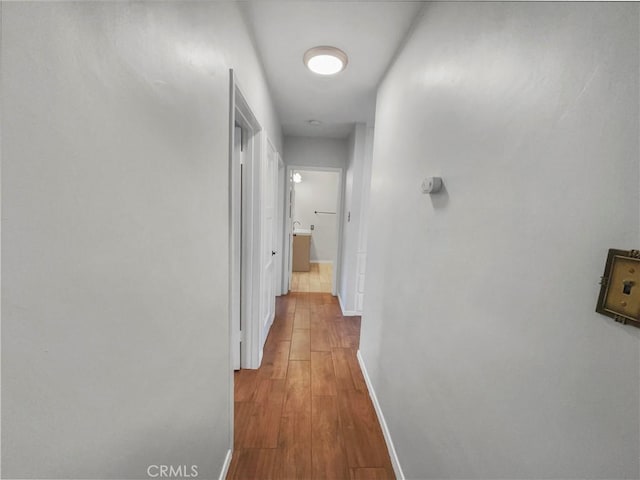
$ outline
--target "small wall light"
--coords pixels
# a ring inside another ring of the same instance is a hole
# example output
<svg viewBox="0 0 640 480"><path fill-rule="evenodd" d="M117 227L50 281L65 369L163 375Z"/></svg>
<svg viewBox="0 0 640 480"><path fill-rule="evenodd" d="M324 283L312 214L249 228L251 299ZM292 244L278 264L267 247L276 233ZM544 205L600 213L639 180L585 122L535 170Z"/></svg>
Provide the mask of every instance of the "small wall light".
<svg viewBox="0 0 640 480"><path fill-rule="evenodd" d="M300 183L302 180L301 174L299 172L295 172L292 177L294 183Z"/></svg>
<svg viewBox="0 0 640 480"><path fill-rule="evenodd" d="M303 57L304 64L314 73L322 75L333 75L343 71L348 62L348 58L345 52L335 47L329 46L317 46L306 51Z"/></svg>

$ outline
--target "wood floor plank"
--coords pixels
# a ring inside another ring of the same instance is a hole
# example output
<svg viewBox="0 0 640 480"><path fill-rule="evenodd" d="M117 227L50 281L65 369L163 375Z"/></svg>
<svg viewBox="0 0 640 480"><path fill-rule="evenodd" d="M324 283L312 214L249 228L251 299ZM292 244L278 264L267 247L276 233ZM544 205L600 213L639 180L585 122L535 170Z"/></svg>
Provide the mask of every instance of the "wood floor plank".
<svg viewBox="0 0 640 480"><path fill-rule="evenodd" d="M285 387L285 396L282 414L283 416L300 413L305 413L310 414L311 408L311 380L310 361L290 361Z"/></svg>
<svg viewBox="0 0 640 480"><path fill-rule="evenodd" d="M241 449L234 452L234 458L227 479L248 480L267 480L274 479L274 469L276 462L276 457L277 453L276 449Z"/></svg>
<svg viewBox="0 0 640 480"><path fill-rule="evenodd" d="M352 480L394 480L395 476L385 468L351 468L352 475L351 476Z"/></svg>
<svg viewBox="0 0 640 480"><path fill-rule="evenodd" d="M249 426L255 407L255 402L234 402L234 450L240 448L245 442Z"/></svg>
<svg viewBox="0 0 640 480"><path fill-rule="evenodd" d="M312 396L312 479L322 480L329 479L345 479L349 477L349 472L344 449L344 442L339 423L337 401L336 397L328 396Z"/></svg>
<svg viewBox="0 0 640 480"><path fill-rule="evenodd" d="M337 389L333 361L331 352L319 352L311 351L311 395L337 395Z"/></svg>
<svg viewBox="0 0 640 480"><path fill-rule="evenodd" d="M339 348L340 349L334 348L332 351L332 357L337 387L339 391L344 390L355 390L355 388L349 364L349 356L353 354L351 350Z"/></svg>
<svg viewBox="0 0 640 480"><path fill-rule="evenodd" d="M311 319L311 351L326 351L330 352L333 348L337 348L342 347L342 340L335 324L332 320L328 320L324 317L316 317Z"/></svg>
<svg viewBox="0 0 640 480"><path fill-rule="evenodd" d="M300 292L329 293L331 292L332 280L333 276L331 264L320 264L314 262L310 263L310 270L307 272L292 272L292 279L291 288L292 292Z"/></svg>
<svg viewBox="0 0 640 480"><path fill-rule="evenodd" d="M317 352L322 351L327 352L331 352L331 343L328 331L324 326L311 326L310 333L310 349Z"/></svg>
<svg viewBox="0 0 640 480"><path fill-rule="evenodd" d="M310 321L309 319L310 315L310 310L307 308L297 308L295 312L294 321L294 329L310 329Z"/></svg>
<svg viewBox="0 0 640 480"><path fill-rule="evenodd" d="M353 334L353 330L352 326L348 322L349 317L343 317L340 319L335 319L334 324L337 332L339 347L342 348L352 348L357 350L359 343L359 334Z"/></svg>
<svg viewBox="0 0 640 480"><path fill-rule="evenodd" d="M293 290L290 294L292 297L296 299L296 309L309 308L309 306L308 293L303 292L299 291L293 292Z"/></svg>
<svg viewBox="0 0 640 480"><path fill-rule="evenodd" d="M326 306L324 305L319 305L317 312L310 319L311 341L311 350L316 351L331 351L331 339L330 339L327 325Z"/></svg>
<svg viewBox="0 0 640 480"><path fill-rule="evenodd" d="M310 325L311 323L311 318L317 318L317 317L322 315L323 313L323 305L319 303L309 304Z"/></svg>
<svg viewBox="0 0 640 480"><path fill-rule="evenodd" d="M250 425L245 436L245 440L241 445L242 448L276 448L278 439L281 416L279 412L279 408L274 408L270 405L258 404L255 409L251 421Z"/></svg>
<svg viewBox="0 0 640 480"><path fill-rule="evenodd" d="M294 329L293 332L289 360L310 360L310 330L306 329Z"/></svg>
<svg viewBox="0 0 640 480"><path fill-rule="evenodd" d="M315 277L310 278L309 283L309 291L312 292L321 292L321 281L319 277L319 276Z"/></svg>
<svg viewBox="0 0 640 480"><path fill-rule="evenodd" d="M285 310L287 314L291 314L294 313L297 306L297 299L295 298L288 298L286 302L280 302L286 305Z"/></svg>
<svg viewBox="0 0 640 480"><path fill-rule="evenodd" d="M357 358L355 350L351 349L352 354L347 357L354 385L355 390L362 392L368 392L368 390L359 364Z"/></svg>
<svg viewBox="0 0 640 480"><path fill-rule="evenodd" d="M347 332L345 332L349 335L355 335L359 336L361 327L361 316L350 316L348 317L343 317L343 320L347 326Z"/></svg>
<svg viewBox="0 0 640 480"><path fill-rule="evenodd" d="M291 341L281 341L276 343L277 345L273 359L273 370L271 376L272 379L283 379L286 377L288 365L288 359L290 351Z"/></svg>
<svg viewBox="0 0 640 480"><path fill-rule="evenodd" d="M296 303L295 298L288 294L287 294L277 299L275 307L275 313L276 317L281 317L289 313L293 313L295 311Z"/></svg>
<svg viewBox="0 0 640 480"><path fill-rule="evenodd" d="M318 292L316 292L312 295L309 295L309 304L310 308L321 306L322 304L323 297L319 295L318 296Z"/></svg>
<svg viewBox="0 0 640 480"><path fill-rule="evenodd" d="M327 313L331 318L342 317L342 312L341 308L337 300L326 306L328 307L327 308Z"/></svg>
<svg viewBox="0 0 640 480"><path fill-rule="evenodd" d="M308 479L312 477L311 468L312 463L311 416L310 408L309 411L285 415L281 418L280 434L278 447L279 453L274 477L282 479Z"/></svg>
<svg viewBox="0 0 640 480"><path fill-rule="evenodd" d="M325 305L326 304L331 304L335 301L335 297L329 293L324 293L319 297L321 304Z"/></svg>
<svg viewBox="0 0 640 480"><path fill-rule="evenodd" d="M282 317L276 317L272 326L269 333L266 344L269 344L270 342L285 341L291 341L294 319L294 313L290 313Z"/></svg>
<svg viewBox="0 0 640 480"><path fill-rule="evenodd" d="M276 448L277 446L280 423L284 398L284 380L274 380L268 379L260 382L256 391L254 406L251 413L251 417L247 426L241 446L243 448Z"/></svg>
<svg viewBox="0 0 640 480"><path fill-rule="evenodd" d="M256 382L258 370L251 370L243 369L234 373L234 400L237 402L244 402L252 400L256 387Z"/></svg>
<svg viewBox="0 0 640 480"><path fill-rule="evenodd" d="M277 403L282 404L284 400L285 388L286 383L284 379L266 379L259 381L254 396L254 403Z"/></svg>
<svg viewBox="0 0 640 480"><path fill-rule="evenodd" d="M343 338L342 345L345 345L357 351L359 348L360 335L348 335L344 337Z"/></svg>
<svg viewBox="0 0 640 480"><path fill-rule="evenodd" d="M375 411L367 393L354 391L343 391L338 397L338 406L345 447L350 467L384 467L390 464L388 453Z"/></svg>
<svg viewBox="0 0 640 480"><path fill-rule="evenodd" d="M335 320L329 320L325 323L325 327L327 332L327 336L328 342L332 349L334 348L338 348L342 346L342 340L337 328Z"/></svg>

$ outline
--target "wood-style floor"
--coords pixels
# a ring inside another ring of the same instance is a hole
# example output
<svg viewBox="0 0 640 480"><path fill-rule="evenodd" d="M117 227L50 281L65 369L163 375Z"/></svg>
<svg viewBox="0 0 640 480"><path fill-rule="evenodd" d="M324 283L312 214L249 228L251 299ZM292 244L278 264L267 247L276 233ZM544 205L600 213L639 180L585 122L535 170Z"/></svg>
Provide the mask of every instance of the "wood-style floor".
<svg viewBox="0 0 640 480"><path fill-rule="evenodd" d="M331 293L333 275L332 268L332 264L328 263L310 263L310 272L292 272L291 291L294 292L314 292Z"/></svg>
<svg viewBox="0 0 640 480"><path fill-rule="evenodd" d="M329 294L315 293L292 293L278 298L274 323L265 345L262 366L257 370L242 370L235 373L235 441L233 457L227 479L283 479L300 480L313 479L378 480L395 478L381 430L356 357L360 332L360 317L342 317L337 300Z"/></svg>

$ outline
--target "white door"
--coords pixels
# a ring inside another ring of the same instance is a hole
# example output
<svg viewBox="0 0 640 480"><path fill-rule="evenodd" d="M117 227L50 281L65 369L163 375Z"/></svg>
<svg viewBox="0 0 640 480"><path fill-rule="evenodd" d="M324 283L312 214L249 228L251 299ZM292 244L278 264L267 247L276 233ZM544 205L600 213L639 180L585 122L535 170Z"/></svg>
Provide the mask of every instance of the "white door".
<svg viewBox="0 0 640 480"><path fill-rule="evenodd" d="M275 315L275 278L276 274L275 270L276 250L276 233L275 229L276 217L277 166L277 154L271 143L267 140L267 154L264 161L262 191L262 211L263 215L262 244L263 259L262 278L262 295L261 308L262 332L261 345L263 345L270 327Z"/></svg>

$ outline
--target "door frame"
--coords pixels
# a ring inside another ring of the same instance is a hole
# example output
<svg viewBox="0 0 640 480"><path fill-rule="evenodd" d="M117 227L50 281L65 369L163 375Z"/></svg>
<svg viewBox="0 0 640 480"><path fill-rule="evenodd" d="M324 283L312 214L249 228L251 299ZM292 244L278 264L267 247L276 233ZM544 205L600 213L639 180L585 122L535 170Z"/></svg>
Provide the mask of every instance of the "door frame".
<svg viewBox="0 0 640 480"><path fill-rule="evenodd" d="M286 276L285 271L288 264L288 260L285 256L287 250L285 247L285 234L287 218L287 213L285 209L286 204L285 199L287 182L286 171L286 166L281 156L278 152L278 160L277 211L278 218L276 227L277 235L277 239L276 244L279 249L279 260L277 264L276 283L276 290L277 296L286 295L288 292L288 284L284 285Z"/></svg>
<svg viewBox="0 0 640 480"><path fill-rule="evenodd" d="M336 252L333 262L332 295L336 297L338 289L338 280L340 277L341 266L340 262L342 253L343 206L344 188L344 169L340 167L325 167L298 165L288 165L286 170L285 185L288 183L294 170L325 172L333 172L338 173L338 196L336 217L337 227L337 245ZM284 229L285 257L287 260L287 265L284 271L285 275L283 282L289 292L290 288L292 273L292 262L290 261L292 249L292 242L293 238L292 225L293 220L289 216L291 204L287 189L285 187L285 214Z"/></svg>
<svg viewBox="0 0 640 480"><path fill-rule="evenodd" d="M230 209L229 220L230 224L229 253L229 315L231 364L233 367L234 349L237 345L236 326L239 317L241 326L240 339L241 349L240 368L256 369L260 365L262 349L260 343L260 261L261 222L260 201L261 188L260 181L260 168L263 151L263 142L264 130L258 122L239 85L233 69L230 69L230 99L229 172L230 192L229 201ZM247 136L243 143L246 149L243 156L242 177L242 203L238 203L240 183L240 165L234 162L235 125L240 125Z"/></svg>

